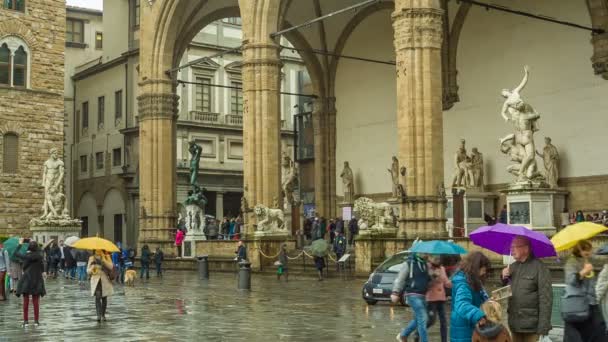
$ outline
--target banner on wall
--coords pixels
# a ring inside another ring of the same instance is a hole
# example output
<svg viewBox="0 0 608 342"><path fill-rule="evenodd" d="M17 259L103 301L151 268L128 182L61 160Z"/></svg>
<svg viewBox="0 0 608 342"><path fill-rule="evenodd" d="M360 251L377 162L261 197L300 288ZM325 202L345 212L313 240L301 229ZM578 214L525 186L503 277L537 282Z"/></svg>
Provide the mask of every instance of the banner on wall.
<svg viewBox="0 0 608 342"><path fill-rule="evenodd" d="M313 204L304 204L304 214L305 218L314 218L316 210L315 209L315 205Z"/></svg>
<svg viewBox="0 0 608 342"><path fill-rule="evenodd" d="M352 207L343 207L342 210L342 216L343 220L348 221L352 219Z"/></svg>

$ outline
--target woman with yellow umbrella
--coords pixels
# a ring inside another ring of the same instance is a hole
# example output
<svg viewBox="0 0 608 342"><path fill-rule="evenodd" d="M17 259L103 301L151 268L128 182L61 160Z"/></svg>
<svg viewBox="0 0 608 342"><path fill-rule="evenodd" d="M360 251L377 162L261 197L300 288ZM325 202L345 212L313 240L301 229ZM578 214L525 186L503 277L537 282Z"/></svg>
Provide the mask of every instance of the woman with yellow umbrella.
<svg viewBox="0 0 608 342"><path fill-rule="evenodd" d="M583 222L566 227L551 239L557 251L563 251L572 248L571 255L568 259L564 268L566 289L562 303L562 316L565 322L564 335L564 342L576 342L581 341L598 342L607 341L606 328L596 296L595 290L597 278L590 260L592 253L592 244L587 240L608 229L606 227L588 222Z"/></svg>
<svg viewBox="0 0 608 342"><path fill-rule="evenodd" d="M110 278L113 271L113 264L109 253L119 251L118 247L108 240L96 237L82 239L73 244L73 248L93 250L93 255L89 258L87 266L87 272L90 276L91 290L91 296L95 296L96 313L98 322L107 321L105 316L107 305L107 297L113 295L113 289L112 282Z"/></svg>

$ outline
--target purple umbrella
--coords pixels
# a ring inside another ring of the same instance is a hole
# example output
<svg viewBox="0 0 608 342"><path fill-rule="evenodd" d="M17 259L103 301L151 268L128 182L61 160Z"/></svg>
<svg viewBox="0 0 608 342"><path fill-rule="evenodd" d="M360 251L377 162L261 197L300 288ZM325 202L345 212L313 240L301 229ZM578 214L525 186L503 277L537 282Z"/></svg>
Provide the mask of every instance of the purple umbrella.
<svg viewBox="0 0 608 342"><path fill-rule="evenodd" d="M531 243L531 250L535 257L540 258L557 256L554 246L551 242L545 235L522 226L515 226L499 223L492 226L484 226L477 229L473 232L469 234L469 237L474 244L502 255L511 255L510 247L513 239L518 236L523 236L529 239Z"/></svg>

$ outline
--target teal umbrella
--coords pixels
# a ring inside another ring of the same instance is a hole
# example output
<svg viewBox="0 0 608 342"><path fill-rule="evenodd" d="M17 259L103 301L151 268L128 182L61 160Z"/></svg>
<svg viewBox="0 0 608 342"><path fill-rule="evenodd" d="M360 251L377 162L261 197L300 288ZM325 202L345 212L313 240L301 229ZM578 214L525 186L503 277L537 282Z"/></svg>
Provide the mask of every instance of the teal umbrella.
<svg viewBox="0 0 608 342"><path fill-rule="evenodd" d="M17 261L15 253L17 250L19 246L20 248L20 253L26 254L27 250L27 245L21 245L21 248L19 243L20 237L11 237L3 243L4 249L8 252L10 260Z"/></svg>
<svg viewBox="0 0 608 342"><path fill-rule="evenodd" d="M321 257L325 257L328 254L329 250L329 244L323 239L318 239L314 241L313 241L310 247L311 253L315 256Z"/></svg>
<svg viewBox="0 0 608 342"><path fill-rule="evenodd" d="M464 248L454 243L449 242L441 240L434 240L428 241L419 242L415 244L411 247L410 252L415 253L427 254L431 254L440 255L438 254L453 255L466 254L467 252Z"/></svg>

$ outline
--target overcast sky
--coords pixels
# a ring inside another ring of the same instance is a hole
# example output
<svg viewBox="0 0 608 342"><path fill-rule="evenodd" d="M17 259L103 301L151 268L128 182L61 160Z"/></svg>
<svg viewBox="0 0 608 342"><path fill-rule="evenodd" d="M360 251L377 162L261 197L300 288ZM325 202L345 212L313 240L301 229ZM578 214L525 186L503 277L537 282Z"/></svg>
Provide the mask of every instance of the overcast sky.
<svg viewBox="0 0 608 342"><path fill-rule="evenodd" d="M67 5L89 8L101 10L103 9L103 0L67 0Z"/></svg>

